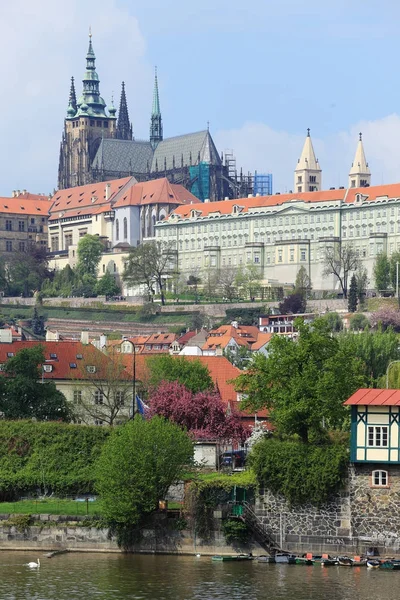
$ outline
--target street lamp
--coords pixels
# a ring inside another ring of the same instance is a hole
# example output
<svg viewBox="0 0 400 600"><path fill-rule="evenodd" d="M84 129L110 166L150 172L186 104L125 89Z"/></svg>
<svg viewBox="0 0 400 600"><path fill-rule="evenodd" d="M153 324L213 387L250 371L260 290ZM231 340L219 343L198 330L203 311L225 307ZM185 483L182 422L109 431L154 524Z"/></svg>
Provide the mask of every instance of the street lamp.
<svg viewBox="0 0 400 600"><path fill-rule="evenodd" d="M137 411L136 400L136 349L135 344L136 343L132 342L133 350L133 391L132 412L132 417L130 418L134 419Z"/></svg>
<svg viewBox="0 0 400 600"><path fill-rule="evenodd" d="M396 360L389 362L389 363L387 367L386 374L386 389L388 389L389 379L389 371L391 366L396 363L400 363L400 360Z"/></svg>

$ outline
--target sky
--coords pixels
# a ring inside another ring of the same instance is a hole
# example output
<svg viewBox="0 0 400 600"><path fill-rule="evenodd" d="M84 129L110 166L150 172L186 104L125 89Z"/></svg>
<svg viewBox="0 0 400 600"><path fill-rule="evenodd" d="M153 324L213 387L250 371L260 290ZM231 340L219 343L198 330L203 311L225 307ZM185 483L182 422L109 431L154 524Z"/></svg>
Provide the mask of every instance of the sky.
<svg viewBox="0 0 400 600"><path fill-rule="evenodd" d="M102 95L109 106L112 95L118 108L121 82L125 81L130 116L136 139L148 139L155 64L158 69L161 108L165 137L206 129L208 122L219 152L232 149L244 171L273 172L275 191L285 192L293 188L293 173L309 126L315 150L321 166L323 188L346 185L358 138L358 132L362 131L366 155L372 174L372 184L400 182L400 70L398 58L398 29L400 6L399 0L278 0L203 0L196 4L182 0L135 2L128 0L69 0L65 2L50 0L14 0L2 6L2 34L0 38L0 78L2 85L0 96L0 196L10 196L13 189L50 193L57 184L59 148L67 106L71 75L75 77L78 96L81 92L90 25Z"/></svg>

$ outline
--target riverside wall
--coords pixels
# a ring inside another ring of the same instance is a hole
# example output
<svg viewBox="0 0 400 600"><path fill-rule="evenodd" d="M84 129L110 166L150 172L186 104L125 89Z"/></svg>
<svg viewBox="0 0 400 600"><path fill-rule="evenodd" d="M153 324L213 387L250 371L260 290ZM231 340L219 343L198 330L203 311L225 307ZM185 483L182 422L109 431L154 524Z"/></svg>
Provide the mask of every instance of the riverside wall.
<svg viewBox="0 0 400 600"><path fill-rule="evenodd" d="M118 545L115 537L110 537L108 530L96 527L84 526L85 520L81 519L73 522L67 520L72 517L49 515L31 515L35 524L22 529L13 525L1 524L1 520L8 522L9 515L0 515L0 550L34 550L46 552L55 551L98 552L122 552ZM226 544L223 534L220 528L221 520L215 519L216 526L210 540L206 542L197 538L193 532L187 529L178 530L176 519L170 519L162 515L156 515L152 526L142 530L142 540L133 546L132 551L136 553L157 554L200 554L204 555L229 554L240 552L260 554L265 552L255 541L245 546L236 547Z"/></svg>
<svg viewBox="0 0 400 600"><path fill-rule="evenodd" d="M283 497L276 496L266 489L261 490L256 500L255 512L278 545L285 550L298 553L309 552L316 554L323 552L334 554L365 554L368 548L373 547L381 554L389 553L400 554L400 466L364 464L350 466L345 486L341 493L331 498L329 502L319 507L310 504L297 507L290 507ZM371 474L375 468L389 471L389 485L384 488L373 488Z"/></svg>

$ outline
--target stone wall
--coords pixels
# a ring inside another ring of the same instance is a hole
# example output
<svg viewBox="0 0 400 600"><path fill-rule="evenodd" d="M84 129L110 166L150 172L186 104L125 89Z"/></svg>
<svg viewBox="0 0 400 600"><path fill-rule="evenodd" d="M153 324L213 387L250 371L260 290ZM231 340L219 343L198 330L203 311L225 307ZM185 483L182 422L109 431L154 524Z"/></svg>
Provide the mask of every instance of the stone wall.
<svg viewBox="0 0 400 600"><path fill-rule="evenodd" d="M261 491L256 501L255 513L265 525L278 545L284 549L295 552L328 552L332 554L343 553L365 553L368 547L376 547L380 553L392 552L400 554L400 466L392 466L368 464L359 464L350 466L348 479L342 492L320 508L310 504L295 508L288 506L283 497L276 496L266 489ZM376 469L383 469L389 472L389 486L385 488L372 487L371 473Z"/></svg>
<svg viewBox="0 0 400 600"><path fill-rule="evenodd" d="M16 526L0 524L0 550L38 550L47 551L63 550L89 552L121 552L115 537L109 538L108 530L82 526L86 518L77 519L73 522L69 521L70 517L51 515L32 515L35 525L29 526L21 531ZM187 529L180 529L181 523L176 519L172 519L161 513L154 516L152 527L142 530L143 539L133 547L134 553L176 554L200 554L204 555L229 554L240 552L261 554L265 552L255 541L246 546L236 547L227 545L220 527L221 519L215 519L215 529L209 541L205 542L197 537L193 532ZM0 522L8 519L10 515L0 515Z"/></svg>

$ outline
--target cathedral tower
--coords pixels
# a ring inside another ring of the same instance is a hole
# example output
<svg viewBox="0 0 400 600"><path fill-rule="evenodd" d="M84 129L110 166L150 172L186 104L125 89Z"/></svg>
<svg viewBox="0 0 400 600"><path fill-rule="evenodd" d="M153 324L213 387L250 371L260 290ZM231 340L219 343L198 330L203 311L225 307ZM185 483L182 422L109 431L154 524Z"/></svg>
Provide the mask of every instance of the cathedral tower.
<svg viewBox="0 0 400 600"><path fill-rule="evenodd" d="M349 187L365 187L370 185L371 179L371 174L365 155L362 139L362 133L360 133L355 155L349 174Z"/></svg>
<svg viewBox="0 0 400 600"><path fill-rule="evenodd" d="M318 191L322 189L321 185L322 181L322 172L318 160L316 158L310 135L310 129L308 129L306 138L303 149L294 173L294 187L293 191L299 193L303 192Z"/></svg>
<svg viewBox="0 0 400 600"><path fill-rule="evenodd" d="M151 116L150 133L150 140L151 146L155 149L159 142L163 140L163 134L162 119L161 115L159 97L158 85L157 72L156 68L155 73L152 112Z"/></svg>
<svg viewBox="0 0 400 600"><path fill-rule="evenodd" d="M129 140L133 140L133 134L132 125L129 120L129 116L126 97L125 88L125 84L126 83L122 82L121 94L117 125L116 132L116 136L118 139Z"/></svg>
<svg viewBox="0 0 400 600"><path fill-rule="evenodd" d="M89 46L86 58L86 70L83 80L83 91L77 102L75 91L74 81L72 77L67 115L65 119L64 129L60 150L58 188L63 189L86 184L91 182L91 164L102 138L116 138L116 110L112 105L107 116L105 102L100 94L99 85L99 79L95 67L95 57L90 32L89 37Z"/></svg>

